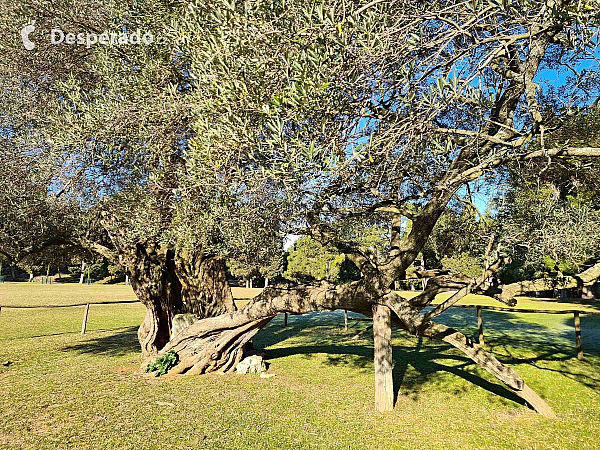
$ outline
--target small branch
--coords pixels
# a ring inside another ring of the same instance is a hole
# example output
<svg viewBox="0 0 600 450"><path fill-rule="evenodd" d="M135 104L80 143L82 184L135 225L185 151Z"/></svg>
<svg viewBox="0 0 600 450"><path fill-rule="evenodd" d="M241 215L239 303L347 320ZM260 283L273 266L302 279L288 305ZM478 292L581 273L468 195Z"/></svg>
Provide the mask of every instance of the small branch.
<svg viewBox="0 0 600 450"><path fill-rule="evenodd" d="M371 330L372 330L373 326L372 324L368 326L368 327L352 337L351 339L354 340L356 340L360 338L365 334Z"/></svg>
<svg viewBox="0 0 600 450"><path fill-rule="evenodd" d="M483 270L482 277L485 275L485 271L488 270L489 266L489 256L494 243L496 238L496 234L492 234L490 237L488 244L486 248L484 260L484 266Z"/></svg>
<svg viewBox="0 0 600 450"><path fill-rule="evenodd" d="M459 197L456 193L454 197L457 201L458 201L465 204L471 207L483 222L487 225L488 225L488 223L487 219L483 216L479 210L471 200L464 198Z"/></svg>
<svg viewBox="0 0 600 450"><path fill-rule="evenodd" d="M422 323L425 323L438 316L455 304L461 299L483 284L489 276L493 274L505 264L505 259L499 259L486 270L482 274L479 279L474 280L455 293L445 301L439 305L432 311L424 315L422 319Z"/></svg>
<svg viewBox="0 0 600 450"><path fill-rule="evenodd" d="M377 5L377 4L382 2L385 0L374 0L369 3L363 6L357 10L354 14L357 15L361 14L361 13L370 8L373 6Z"/></svg>

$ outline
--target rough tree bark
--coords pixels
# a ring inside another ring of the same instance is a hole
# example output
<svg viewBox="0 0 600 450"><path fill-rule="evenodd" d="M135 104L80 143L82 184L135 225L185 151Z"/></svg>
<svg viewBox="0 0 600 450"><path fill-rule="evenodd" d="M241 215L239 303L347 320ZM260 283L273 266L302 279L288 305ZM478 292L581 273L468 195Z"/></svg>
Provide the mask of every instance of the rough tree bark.
<svg viewBox="0 0 600 450"><path fill-rule="evenodd" d="M600 263L597 263L575 276L556 280L552 279L540 279L529 281L524 281L496 287L490 287L485 293L503 302L507 302L520 294L551 289L557 286L563 289L572 288L581 288L593 285L600 276Z"/></svg>
<svg viewBox="0 0 600 450"><path fill-rule="evenodd" d="M236 310L232 293L227 281L227 276L225 260L219 257L208 257L199 252L181 251L174 255L175 268L173 276L177 278L181 286L181 308L182 312L195 314L200 318L212 317Z"/></svg>
<svg viewBox="0 0 600 450"><path fill-rule="evenodd" d="M236 310L230 287L227 282L225 262L223 258L205 255L200 252L182 252L176 255L174 251L149 244L137 244L134 251L121 253L119 257L122 264L128 269L134 291L146 308L146 316L138 331L138 337L142 351L142 364L157 356L159 351L164 348L171 338L173 315L187 313L196 315L199 319L221 315Z"/></svg>
<svg viewBox="0 0 600 450"><path fill-rule="evenodd" d="M213 371L224 372L232 371L244 355L245 347L252 337L273 318L282 312L293 314L303 314L308 312L344 308L371 316L372 294L368 283L363 280L339 286L324 282L316 286L284 287L269 287L241 310L199 320L174 337L159 353L159 356L169 351L175 351L179 356L179 362L170 372L174 374L190 374L205 373Z"/></svg>

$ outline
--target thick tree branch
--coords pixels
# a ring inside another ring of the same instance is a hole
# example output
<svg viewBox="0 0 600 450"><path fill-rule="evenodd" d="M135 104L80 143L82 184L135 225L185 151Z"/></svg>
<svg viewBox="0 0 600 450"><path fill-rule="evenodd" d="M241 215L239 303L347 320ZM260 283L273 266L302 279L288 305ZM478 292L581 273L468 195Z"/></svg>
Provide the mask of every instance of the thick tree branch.
<svg viewBox="0 0 600 450"><path fill-rule="evenodd" d="M562 279L539 279L531 281L524 281L496 287L491 287L483 294L490 295L506 304L514 301L515 296L529 292L539 291L551 289L555 287L565 288L574 288L592 284L600 278L600 262L573 277L566 277Z"/></svg>
<svg viewBox="0 0 600 450"><path fill-rule="evenodd" d="M525 161L538 158L557 157L600 157L600 148L596 147L565 147L561 148L555 148L543 150L538 150L526 153L518 154L511 153L506 149L500 152L491 159L468 169L455 176L451 177L444 181L444 186L450 186L456 184L461 184L478 179L486 172L506 164L511 161Z"/></svg>
<svg viewBox="0 0 600 450"><path fill-rule="evenodd" d="M503 365L491 354L459 332L444 325L438 324L431 324L431 326L423 326L419 331L419 334L446 342L460 350L481 367L501 381L513 392L525 400L539 413L548 418L556 418L555 414L547 403L525 384L524 380L511 368Z"/></svg>

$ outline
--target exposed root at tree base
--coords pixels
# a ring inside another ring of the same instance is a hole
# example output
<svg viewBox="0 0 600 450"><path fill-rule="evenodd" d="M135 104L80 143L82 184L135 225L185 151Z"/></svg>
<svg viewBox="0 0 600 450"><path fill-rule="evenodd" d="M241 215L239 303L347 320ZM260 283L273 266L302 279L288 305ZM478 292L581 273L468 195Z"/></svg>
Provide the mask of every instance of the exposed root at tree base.
<svg viewBox="0 0 600 450"><path fill-rule="evenodd" d="M189 375L203 374L213 372L224 373L234 371L238 363L244 358L247 345L251 340L272 318L268 318L251 322L235 328L210 330L197 336L177 336L160 352L159 356L169 351L175 351L179 357L179 362L169 371L170 375L184 374Z"/></svg>

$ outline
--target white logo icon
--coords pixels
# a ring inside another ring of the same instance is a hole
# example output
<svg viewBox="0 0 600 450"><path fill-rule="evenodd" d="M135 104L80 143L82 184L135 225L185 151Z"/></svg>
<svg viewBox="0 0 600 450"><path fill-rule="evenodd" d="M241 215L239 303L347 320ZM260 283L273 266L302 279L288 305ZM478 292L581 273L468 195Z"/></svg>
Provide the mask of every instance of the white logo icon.
<svg viewBox="0 0 600 450"><path fill-rule="evenodd" d="M21 36L25 49L29 51L33 50L35 48L35 44L29 39L29 34L33 32L35 29L35 20L34 20L23 26L21 30Z"/></svg>

